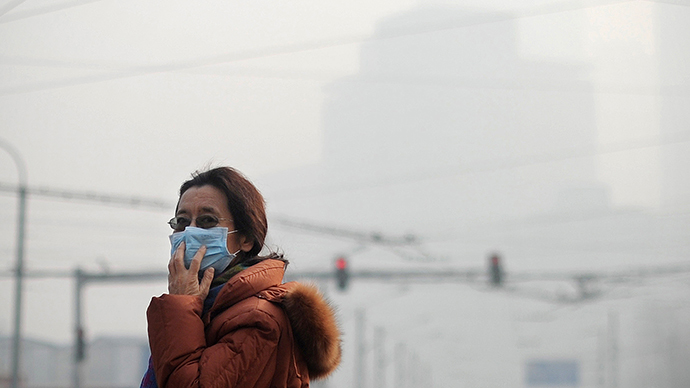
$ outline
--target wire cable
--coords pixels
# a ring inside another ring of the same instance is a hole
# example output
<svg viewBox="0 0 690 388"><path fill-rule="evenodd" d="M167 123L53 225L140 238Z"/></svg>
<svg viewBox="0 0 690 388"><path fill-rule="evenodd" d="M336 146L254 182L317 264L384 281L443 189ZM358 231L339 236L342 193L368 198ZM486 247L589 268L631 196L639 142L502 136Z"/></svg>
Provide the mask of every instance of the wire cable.
<svg viewBox="0 0 690 388"><path fill-rule="evenodd" d="M650 3L656 3L668 5L673 5L685 7L690 7L690 3L686 0L643 0Z"/></svg>
<svg viewBox="0 0 690 388"><path fill-rule="evenodd" d="M173 63L126 68L112 73L74 77L46 82L5 88L0 90L0 96L27 93L139 76L190 69L213 65L312 51L355 44L368 43L439 32L457 29L561 13L600 7L615 4L632 2L637 0L587 1L580 0L551 4L546 4L519 10L499 12L489 12L472 15L461 20L453 20L442 23L427 24L401 30L379 31L375 35L363 34L333 38L316 41L274 46L257 49L252 49Z"/></svg>
<svg viewBox="0 0 690 388"><path fill-rule="evenodd" d="M26 1L27 0L16 0L8 3L1 7L0 8L0 17L1 17Z"/></svg>
<svg viewBox="0 0 690 388"><path fill-rule="evenodd" d="M81 191L76 191L46 188L27 188L27 193L32 196L36 196L69 200L75 200L85 202L98 203L106 205L119 205L134 208L143 208L162 211L169 211L174 208L174 204L159 199L134 196L127 196ZM0 182L0 192L17 192L17 187L15 186Z"/></svg>
<svg viewBox="0 0 690 388"><path fill-rule="evenodd" d="M304 80L325 82L336 80L341 83L381 84L427 86L461 89L527 90L532 91L565 92L625 95L661 96L690 96L690 85L667 85L635 86L626 84L602 83L595 83L589 80L525 79L474 78L403 75L363 73L333 75L329 76L321 72L289 71L273 71L250 69L233 69L230 74L194 69L179 71L190 74L199 74L220 77L248 77L266 79L295 80Z"/></svg>
<svg viewBox="0 0 690 388"><path fill-rule="evenodd" d="M33 17L47 14L96 2L102 1L104 0L76 0L74 1L69 1L58 4L50 4L39 8L14 12L6 16L5 12L0 11L0 24L6 23ZM22 0L18 2L21 3L26 0Z"/></svg>
<svg viewBox="0 0 690 388"><path fill-rule="evenodd" d="M485 173L546 164L573 159L598 156L661 147L678 144L684 144L690 142L690 131L684 131L666 139L637 141L630 143L613 143L585 150L573 149L541 154L536 154L498 160L488 161L469 167L449 166L445 168L396 176L387 179L377 178L370 180L355 182L348 182L326 187L320 186L305 186L289 189L290 195L271 195L271 201L297 199L362 190L368 190L403 184L418 183L445 178L477 173ZM141 197L47 188L30 188L26 188L30 195L107 204L111 204L147 208L154 210L168 211L175 206L171 203L157 198ZM0 192L17 192L17 186L0 182Z"/></svg>
<svg viewBox="0 0 690 388"><path fill-rule="evenodd" d="M378 177L356 182L346 182L326 187L313 185L294 188L288 190L289 194L270 195L272 201L290 200L340 194L354 191L371 190L406 184L415 184L442 179L480 173L488 173L542 165L576 159L593 157L654 148L659 148L671 145L690 143L690 131L683 131L670 138L658 140L650 140L622 143L614 143L586 149L568 149L542 154L535 154L495 160L490 160L470 166L449 166L428 171L416 172L384 178Z"/></svg>

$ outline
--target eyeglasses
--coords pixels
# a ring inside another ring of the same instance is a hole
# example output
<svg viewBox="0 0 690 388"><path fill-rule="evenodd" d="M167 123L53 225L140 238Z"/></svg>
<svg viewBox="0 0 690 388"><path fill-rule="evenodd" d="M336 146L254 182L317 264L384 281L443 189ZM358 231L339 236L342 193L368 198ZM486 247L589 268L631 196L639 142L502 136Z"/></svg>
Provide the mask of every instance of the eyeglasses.
<svg viewBox="0 0 690 388"><path fill-rule="evenodd" d="M195 223L197 227L205 229L215 227L221 221L233 221L228 218L221 218L211 215L202 215L195 218ZM177 216L179 217L174 217L169 220L168 223L173 230L177 232L182 231L187 227L191 225L192 219L182 216Z"/></svg>

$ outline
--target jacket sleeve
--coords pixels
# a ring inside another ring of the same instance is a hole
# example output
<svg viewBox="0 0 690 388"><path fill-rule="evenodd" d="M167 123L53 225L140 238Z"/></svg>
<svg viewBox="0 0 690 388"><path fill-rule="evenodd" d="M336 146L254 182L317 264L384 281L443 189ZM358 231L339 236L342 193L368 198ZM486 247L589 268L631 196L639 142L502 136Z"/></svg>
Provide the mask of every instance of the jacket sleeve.
<svg viewBox="0 0 690 388"><path fill-rule="evenodd" d="M224 322L217 343L207 345L201 316L202 302L199 298L183 295L166 295L153 299L147 311L149 340L155 373L159 388L228 388L253 387L257 379L269 368L276 365L269 360L275 355L276 347L280 337L280 328L277 321L267 313L256 309L242 312Z"/></svg>

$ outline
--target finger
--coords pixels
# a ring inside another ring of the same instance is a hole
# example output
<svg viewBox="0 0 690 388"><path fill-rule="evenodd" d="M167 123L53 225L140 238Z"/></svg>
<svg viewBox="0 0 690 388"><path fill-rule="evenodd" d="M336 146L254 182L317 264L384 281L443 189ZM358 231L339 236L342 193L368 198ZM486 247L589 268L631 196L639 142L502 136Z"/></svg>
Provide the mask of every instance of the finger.
<svg viewBox="0 0 690 388"><path fill-rule="evenodd" d="M172 254L169 261L168 266L168 270L170 275L172 275L177 272L176 271L174 264L175 263L175 259L182 246L183 243L175 249L175 250Z"/></svg>
<svg viewBox="0 0 690 388"><path fill-rule="evenodd" d="M204 273L202 280L200 284L200 291L207 293L210 288L215 270L212 267L207 269Z"/></svg>
<svg viewBox="0 0 690 388"><path fill-rule="evenodd" d="M186 245L183 241L175 251L172 256L169 265L169 272L174 275L180 271L185 269L184 264L183 258L185 253Z"/></svg>
<svg viewBox="0 0 690 388"><path fill-rule="evenodd" d="M203 246L197 251L192 260L189 270L193 272L194 273L198 273L200 268L200 264L202 259L206 252L206 246L201 245Z"/></svg>

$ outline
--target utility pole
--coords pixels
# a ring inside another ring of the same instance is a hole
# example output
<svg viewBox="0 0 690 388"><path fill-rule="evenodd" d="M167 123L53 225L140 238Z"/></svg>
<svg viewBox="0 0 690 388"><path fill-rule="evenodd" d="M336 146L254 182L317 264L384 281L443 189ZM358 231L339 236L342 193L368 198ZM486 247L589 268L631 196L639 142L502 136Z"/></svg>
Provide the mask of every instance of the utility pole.
<svg viewBox="0 0 690 388"><path fill-rule="evenodd" d="M398 388L405 388L407 385L407 363L406 348L403 343L397 343L395 347L395 386Z"/></svg>
<svg viewBox="0 0 690 388"><path fill-rule="evenodd" d="M355 371L355 381L356 383L355 388L365 388L365 373L366 375L365 366L366 349L365 340L365 314L363 309L357 309L355 315L356 322L355 323L356 350Z"/></svg>
<svg viewBox="0 0 690 388"><path fill-rule="evenodd" d="M596 359L597 369L597 388L606 388L606 366L607 356L606 337L606 333L604 329L600 329L597 338L597 355Z"/></svg>
<svg viewBox="0 0 690 388"><path fill-rule="evenodd" d="M10 155L14 161L17 168L19 185L18 190L18 200L16 256L15 273L15 290L14 319L12 349L11 369L12 375L11 388L18 388L19 384L21 345L21 326L22 304L22 297L24 270L24 254L25 232L27 188L27 175L25 165L20 155L11 145L0 139L0 147L5 149Z"/></svg>
<svg viewBox="0 0 690 388"><path fill-rule="evenodd" d="M376 372L374 374L374 388L386 388L386 366L385 343L385 329L381 327L376 327L374 333L374 352Z"/></svg>
<svg viewBox="0 0 690 388"><path fill-rule="evenodd" d="M75 271L75 281L74 309L75 315L74 319L75 335L75 339L73 353L73 365L72 376L73 388L81 388L81 382L83 361L85 357L85 350L84 327L82 321L82 289L85 283L85 277L83 271L78 267Z"/></svg>
<svg viewBox="0 0 690 388"><path fill-rule="evenodd" d="M618 328L618 315L611 310L608 315L609 337L609 356L610 360L609 373L609 388L618 388Z"/></svg>

